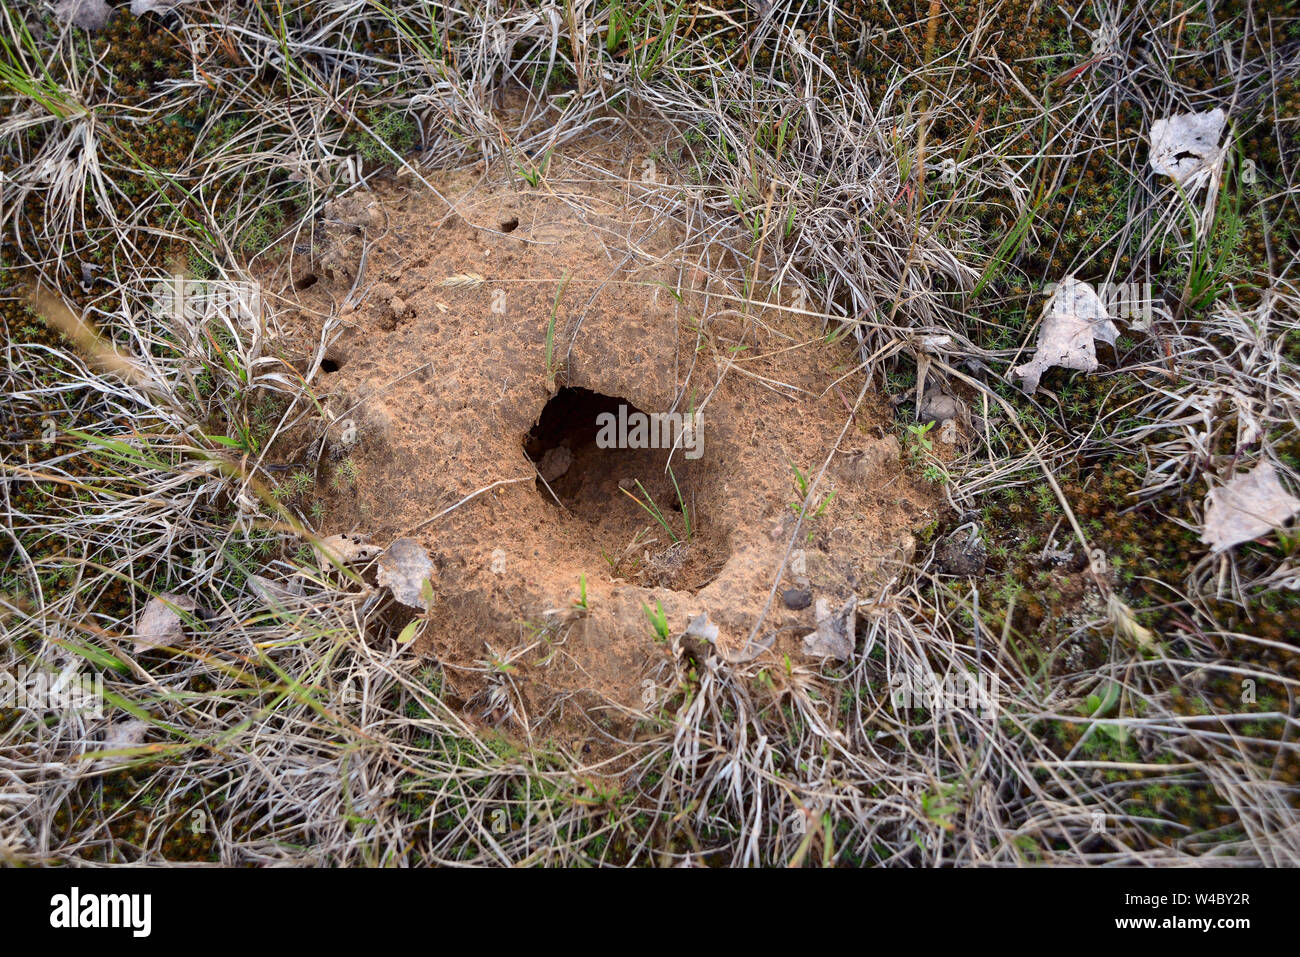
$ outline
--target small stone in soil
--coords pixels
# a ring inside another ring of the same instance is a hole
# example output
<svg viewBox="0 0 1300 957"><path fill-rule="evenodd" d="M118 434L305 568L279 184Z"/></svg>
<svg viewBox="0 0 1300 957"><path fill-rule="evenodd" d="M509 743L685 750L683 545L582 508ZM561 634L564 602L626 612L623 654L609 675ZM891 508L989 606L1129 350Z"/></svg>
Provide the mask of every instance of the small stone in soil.
<svg viewBox="0 0 1300 957"><path fill-rule="evenodd" d="M544 480L548 483L554 481L567 472L572 464L573 458L571 450L564 446L557 446L547 450L538 464L538 470Z"/></svg>
<svg viewBox="0 0 1300 957"><path fill-rule="evenodd" d="M799 610L806 609L812 603L812 597L809 589L801 589L793 588L782 591L782 599L787 608L794 610Z"/></svg>

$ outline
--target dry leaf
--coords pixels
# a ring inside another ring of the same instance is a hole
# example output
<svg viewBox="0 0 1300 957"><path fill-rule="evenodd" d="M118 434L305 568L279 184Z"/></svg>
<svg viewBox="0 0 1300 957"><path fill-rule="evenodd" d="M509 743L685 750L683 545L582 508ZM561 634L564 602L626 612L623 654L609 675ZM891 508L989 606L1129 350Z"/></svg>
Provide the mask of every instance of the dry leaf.
<svg viewBox="0 0 1300 957"><path fill-rule="evenodd" d="M54 9L55 17L62 22L70 22L74 25L88 31L96 31L104 28L112 12L106 0L62 0Z"/></svg>
<svg viewBox="0 0 1300 957"><path fill-rule="evenodd" d="M1119 637L1129 640L1136 644L1141 651L1155 653L1159 651L1155 633L1140 624L1129 607L1112 593L1107 598L1107 612L1110 623Z"/></svg>
<svg viewBox="0 0 1300 957"><path fill-rule="evenodd" d="M324 539L313 547L319 564L323 568L331 564L345 565L353 562L369 560L380 552L380 548L365 543L361 536L350 534L337 534Z"/></svg>
<svg viewBox="0 0 1300 957"><path fill-rule="evenodd" d="M1036 352L1031 362L1016 367L1012 372L1021 379L1022 390L1030 394L1036 391L1042 374L1051 366L1090 372L1098 368L1094 340L1100 340L1113 345L1119 333L1106 312L1105 305L1092 286L1067 276L1056 288L1045 308L1045 317L1039 334Z"/></svg>
<svg viewBox="0 0 1300 957"><path fill-rule="evenodd" d="M702 613L691 618L685 631L686 635L701 639L711 644L716 645L719 634L718 626L710 622L706 613Z"/></svg>
<svg viewBox="0 0 1300 957"><path fill-rule="evenodd" d="M817 630L803 637L803 652L809 656L847 661L851 658L855 642L855 622L857 601L856 596L851 596L838 611L832 613L826 598L818 598L816 606Z"/></svg>
<svg viewBox="0 0 1300 957"><path fill-rule="evenodd" d="M137 622L134 652L139 653L150 648L178 646L184 639L184 629L180 612L192 613L199 607L193 599L172 593L166 593L150 599L142 611Z"/></svg>
<svg viewBox="0 0 1300 957"><path fill-rule="evenodd" d="M301 597L303 591L301 582L295 580L290 586L286 586L265 577L254 574L248 574L246 581L250 591L265 603L269 605L282 605L291 600Z"/></svg>
<svg viewBox="0 0 1300 957"><path fill-rule="evenodd" d="M393 542L378 559L378 583L380 587L388 587L400 603L425 611L426 603L423 594L424 586L433 570L433 565L426 551L413 539L403 538Z"/></svg>
<svg viewBox="0 0 1300 957"><path fill-rule="evenodd" d="M1219 155L1218 143L1227 117L1222 109L1218 108L1208 112L1180 114L1154 121L1149 134L1150 145L1149 158L1154 171L1172 178L1180 183L1185 183L1199 172L1213 166Z"/></svg>
<svg viewBox="0 0 1300 957"><path fill-rule="evenodd" d="M1280 526L1300 510L1300 501L1286 491L1279 480L1274 465L1268 461L1261 461L1252 471L1235 476L1223 486L1210 490L1206 497L1206 511L1201 541L1213 545L1212 552L1218 552L1259 537Z"/></svg>

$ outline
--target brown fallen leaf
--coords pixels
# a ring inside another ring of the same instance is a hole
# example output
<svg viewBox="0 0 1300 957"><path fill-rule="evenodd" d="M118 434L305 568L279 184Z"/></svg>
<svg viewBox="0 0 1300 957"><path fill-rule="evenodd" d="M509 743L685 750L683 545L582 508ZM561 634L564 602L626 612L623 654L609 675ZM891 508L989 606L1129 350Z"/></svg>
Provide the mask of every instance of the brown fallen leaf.
<svg viewBox="0 0 1300 957"><path fill-rule="evenodd" d="M829 604L825 598L818 599L816 607L817 630L803 637L803 652L809 656L847 661L852 657L855 641L855 616L857 604L856 596L851 596L838 611L832 612Z"/></svg>
<svg viewBox="0 0 1300 957"><path fill-rule="evenodd" d="M182 595L166 593L159 596L151 598L142 611L137 622L135 642L133 648L135 653L157 647L176 647L185 640L183 621L180 612L191 613L198 609L197 601Z"/></svg>
<svg viewBox="0 0 1300 957"><path fill-rule="evenodd" d="M390 588L395 599L403 604L422 610L426 610L425 587L433 570L433 565L425 549L412 539L405 538L394 541L378 558L378 586Z"/></svg>
<svg viewBox="0 0 1300 957"><path fill-rule="evenodd" d="M1272 462L1264 460L1249 472L1237 475L1222 486L1210 490L1206 497L1206 511L1201 541L1212 546L1212 551L1216 553L1259 537L1280 526L1300 511L1300 502L1283 487Z"/></svg>
<svg viewBox="0 0 1300 957"><path fill-rule="evenodd" d="M1052 366L1091 372L1098 368L1094 340L1100 340L1113 345L1119 333L1108 315L1104 303L1090 284L1068 277L1058 284L1044 310L1044 317L1034 357L1028 363L1015 367L1013 373L1021 379L1021 388L1030 395L1036 391L1043 373Z"/></svg>
<svg viewBox="0 0 1300 957"><path fill-rule="evenodd" d="M367 544L360 535L348 534L337 534L321 540L315 545L314 549L319 565L324 568L332 564L344 565L359 561L366 561L378 554L381 550L376 546Z"/></svg>

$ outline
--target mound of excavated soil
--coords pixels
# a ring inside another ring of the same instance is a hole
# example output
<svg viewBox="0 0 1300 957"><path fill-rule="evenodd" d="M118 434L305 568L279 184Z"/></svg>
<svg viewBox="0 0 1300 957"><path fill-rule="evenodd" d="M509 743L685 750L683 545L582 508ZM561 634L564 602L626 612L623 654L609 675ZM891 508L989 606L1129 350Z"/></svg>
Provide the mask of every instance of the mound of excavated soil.
<svg viewBox="0 0 1300 957"><path fill-rule="evenodd" d="M740 303L680 256L681 235L666 217L655 219L637 199L672 187L627 181L645 157L588 141L551 157L544 180L534 189L504 171L424 172L437 194L409 175L336 200L315 225L312 240L261 278L301 306L288 320L287 348L305 356L330 315L344 320L314 383L326 409L317 479L327 502L319 533L358 532L380 547L408 535L427 548L434 561L435 605L415 652L437 656L468 713L504 726L572 727L573 709L638 708L672 645L656 641L646 610L660 604L675 634L700 613L719 629L717 643L725 655L802 656L819 613L838 612L853 595L868 599L914 548L910 532L934 517L933 497L905 475L878 400L865 402L837 449L859 379L834 385L858 361L849 345L822 342L806 318ZM699 457L664 449L601 448L595 441L601 412L617 416L619 404L646 413L699 411ZM810 477L832 456L823 487L835 495L799 533L791 561L781 570L795 527L796 467ZM510 660L508 691L493 695L490 662ZM746 644L779 573L782 583L752 645ZM586 576L588 610L575 608L581 575ZM659 509L678 542L636 500ZM550 367L547 331L554 316ZM468 495L489 489L437 518Z"/></svg>

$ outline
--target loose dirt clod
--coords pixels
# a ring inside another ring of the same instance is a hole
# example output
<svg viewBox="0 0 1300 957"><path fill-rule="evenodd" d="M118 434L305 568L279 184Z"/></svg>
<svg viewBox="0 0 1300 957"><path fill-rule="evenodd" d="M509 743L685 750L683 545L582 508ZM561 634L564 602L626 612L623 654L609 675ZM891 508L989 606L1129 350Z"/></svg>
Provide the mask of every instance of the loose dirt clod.
<svg viewBox="0 0 1300 957"><path fill-rule="evenodd" d="M791 588L783 591L782 596L783 601L787 608L794 610L801 610L810 606L812 602L812 596L810 590L803 588Z"/></svg>

